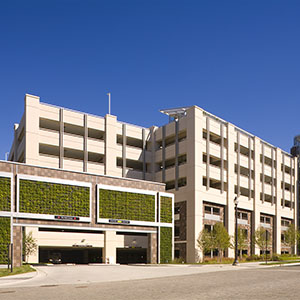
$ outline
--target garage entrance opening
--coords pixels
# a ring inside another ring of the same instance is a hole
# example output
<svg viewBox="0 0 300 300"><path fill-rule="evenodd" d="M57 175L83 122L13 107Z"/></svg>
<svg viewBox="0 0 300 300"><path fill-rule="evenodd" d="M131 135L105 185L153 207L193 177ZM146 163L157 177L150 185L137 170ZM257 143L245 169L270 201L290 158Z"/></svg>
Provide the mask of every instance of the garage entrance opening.
<svg viewBox="0 0 300 300"><path fill-rule="evenodd" d="M143 263L147 263L147 249L141 248L138 249L134 248L121 248L117 249L117 263L124 264Z"/></svg>
<svg viewBox="0 0 300 300"><path fill-rule="evenodd" d="M70 248L72 247L66 248L53 248L39 247L39 263L56 263L54 264L62 263L74 263L78 264L97 263L102 263L102 248Z"/></svg>

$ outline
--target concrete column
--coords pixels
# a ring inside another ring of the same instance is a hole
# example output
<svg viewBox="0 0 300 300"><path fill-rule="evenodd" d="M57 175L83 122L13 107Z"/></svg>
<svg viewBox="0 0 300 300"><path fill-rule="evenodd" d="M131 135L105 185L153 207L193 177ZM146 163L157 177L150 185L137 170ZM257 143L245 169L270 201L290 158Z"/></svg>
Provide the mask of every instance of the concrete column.
<svg viewBox="0 0 300 300"><path fill-rule="evenodd" d="M206 164L206 180L207 178L206 185L206 189L208 192L210 185L210 174L209 176L210 160L210 127L209 116L207 116L206 119L206 130L207 134L206 145L206 159L207 157Z"/></svg>
<svg viewBox="0 0 300 300"><path fill-rule="evenodd" d="M40 113L39 110L40 98L32 95L26 94L25 97L25 156L24 154L26 164L39 165L39 117Z"/></svg>
<svg viewBox="0 0 300 300"><path fill-rule="evenodd" d="M37 244L38 244L38 227L25 227L25 234L28 236L31 232L32 237ZM35 252L30 255L26 258L24 259L29 263L38 263L39 261L39 252L38 247Z"/></svg>
<svg viewBox="0 0 300 300"><path fill-rule="evenodd" d="M282 189L282 196L283 202L282 206L285 207L285 155L286 154L282 153L282 180L283 184ZM280 165L280 170L281 168L281 163Z"/></svg>
<svg viewBox="0 0 300 300"><path fill-rule="evenodd" d="M275 240L273 244L274 244L275 249L274 250L275 253L280 254L281 252L281 211L282 213L281 204L281 199L282 195L281 190L281 180L282 176L281 171L281 158L282 160L281 150L278 148L276 148L275 153L275 159L277 164L276 168L275 179L276 177L275 195L276 199L275 203L275 207L274 228L274 235L273 235Z"/></svg>
<svg viewBox="0 0 300 300"><path fill-rule="evenodd" d="M237 195L239 198L240 194L240 132L238 131L236 132L237 136Z"/></svg>
<svg viewBox="0 0 300 300"><path fill-rule="evenodd" d="M264 172L265 166L265 162L264 147L264 143L261 144L262 154L262 179L261 183L262 191L262 203L264 203L265 199L265 170Z"/></svg>
<svg viewBox="0 0 300 300"><path fill-rule="evenodd" d="M87 117L86 113L85 115L84 113L84 149L83 147L84 153L83 170L85 172L87 172L88 156L87 142L88 136L87 118Z"/></svg>
<svg viewBox="0 0 300 300"><path fill-rule="evenodd" d="M175 121L175 190L178 191L179 187L178 188L179 171L178 161L179 149L178 135L179 131L179 120Z"/></svg>
<svg viewBox="0 0 300 300"><path fill-rule="evenodd" d="M150 133L151 147L151 176L152 176L151 180L154 181L155 181L155 174L156 172L155 167L155 163L156 145L155 130L158 129L154 126L153 125L150 129Z"/></svg>
<svg viewBox="0 0 300 300"><path fill-rule="evenodd" d="M63 168L64 152L63 142L64 138L64 125L63 116L64 112L62 108L61 108L59 112L59 122L60 126L59 137L59 168Z"/></svg>
<svg viewBox="0 0 300 300"><path fill-rule="evenodd" d="M227 229L229 235L234 236L235 224L235 220L234 199L236 195L235 192L235 183L236 183L234 167L236 160L237 162L237 157L235 151L236 132L234 126L231 124L227 124L227 142L228 146L227 151L227 160L228 164L227 179L227 184L228 188L227 195L227 206L225 210L225 222ZM234 249L228 249L228 257L234 257Z"/></svg>
<svg viewBox="0 0 300 300"><path fill-rule="evenodd" d="M148 236L148 242L147 259L147 263L156 264L158 263L157 246L157 240L158 234L156 233L149 233Z"/></svg>
<svg viewBox="0 0 300 300"><path fill-rule="evenodd" d="M165 160L166 154L165 156L166 149L165 145L166 131L166 126L165 124L162 128L162 182L165 182L166 181L165 177L166 179L165 172L166 174L165 167Z"/></svg>
<svg viewBox="0 0 300 300"><path fill-rule="evenodd" d="M271 172L273 173L271 174L272 180L272 205L276 204L275 203L275 199L274 198L276 197L275 193L275 189L274 176L275 172L276 172L274 159L275 159L274 155L275 149L272 148L271 150L272 166Z"/></svg>
<svg viewBox="0 0 300 300"><path fill-rule="evenodd" d="M108 115L106 115L105 118L105 175L107 175L118 176L119 174L117 167L116 158L117 160L117 139L116 141L117 133L117 120L116 116Z"/></svg>
<svg viewBox="0 0 300 300"><path fill-rule="evenodd" d="M18 150L19 142L17 136L17 129L19 128L19 124L15 123L17 124L14 124L14 142L13 146L14 152L14 157L13 161L18 161Z"/></svg>
<svg viewBox="0 0 300 300"><path fill-rule="evenodd" d="M224 192L224 125L221 121L220 125L220 129L221 143L220 152L221 164L221 168L220 172L221 172L220 176L221 182L221 194L225 193Z"/></svg>
<svg viewBox="0 0 300 300"><path fill-rule="evenodd" d="M188 134L186 144L190 145L187 149L187 176L188 180L187 185L183 193L182 198L186 199L187 207L187 234L186 259L188 263L196 262L202 259L202 254L199 249L197 243L198 238L203 226L203 201L205 197L206 188L202 185L203 176L205 176L202 166L202 160L203 152L205 152L205 147L202 138L203 127L205 127L205 122L203 125L203 111L197 107L191 107L187 112L187 130ZM179 188L179 193L181 192Z"/></svg>
<svg viewBox="0 0 300 300"><path fill-rule="evenodd" d="M252 162L251 164L252 160L252 144L251 142L252 138L250 137L248 137L248 146L249 150L248 165L249 172L248 181L249 196L249 200L251 200L252 194L251 195L252 187Z"/></svg>
<svg viewBox="0 0 300 300"><path fill-rule="evenodd" d="M290 157L290 187L291 185L290 194L290 203L291 201L290 210L294 209L293 208L293 188L292 190L293 184L293 159L294 158Z"/></svg>
<svg viewBox="0 0 300 300"><path fill-rule="evenodd" d="M103 259L103 263L115 264L117 256L116 255L117 243L117 239L116 232L114 231L105 231L104 234L104 240Z"/></svg>
<svg viewBox="0 0 300 300"><path fill-rule="evenodd" d="M261 142L259 138L255 137L254 138L254 195L253 206L252 227L252 233L254 234L255 230L257 230L260 226L260 211L261 203L260 196L261 186L260 177L261 169L260 158ZM259 255L260 254L260 250L256 245L253 250L255 254Z"/></svg>
<svg viewBox="0 0 300 300"><path fill-rule="evenodd" d="M294 213L293 215L295 228L298 228L298 196L297 198L298 190L297 186L298 178L298 169L297 171L298 165L298 158L296 157L292 160L294 161L293 165L294 169L293 185L294 183L293 198L293 203ZM294 253L297 253L297 246L295 246ZM299 249L298 250L299 252Z"/></svg>
<svg viewBox="0 0 300 300"><path fill-rule="evenodd" d="M123 138L122 143L122 177L126 177L126 146L127 142L126 131L126 124L122 124L122 134Z"/></svg>
<svg viewBox="0 0 300 300"><path fill-rule="evenodd" d="M18 267L22 265L22 227L20 226L14 226L13 233L13 267Z"/></svg>
<svg viewBox="0 0 300 300"><path fill-rule="evenodd" d="M147 179L146 178L146 136L145 129L142 129L142 143L143 143L142 147L143 151L142 149L143 163L143 180Z"/></svg>

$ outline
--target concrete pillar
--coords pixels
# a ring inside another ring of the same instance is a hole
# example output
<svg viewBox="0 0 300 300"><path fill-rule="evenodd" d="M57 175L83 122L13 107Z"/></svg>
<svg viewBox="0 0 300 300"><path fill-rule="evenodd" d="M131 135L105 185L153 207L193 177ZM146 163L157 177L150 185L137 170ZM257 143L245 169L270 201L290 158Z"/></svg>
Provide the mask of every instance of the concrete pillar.
<svg viewBox="0 0 300 300"><path fill-rule="evenodd" d="M15 123L17 124L14 124L14 143L13 145L14 157L13 161L18 161L18 152L19 142L17 136L17 131L19 127L19 124Z"/></svg>
<svg viewBox="0 0 300 300"><path fill-rule="evenodd" d="M274 253L281 254L281 211L282 213L281 204L282 193L281 186L281 177L282 179L281 166L282 156L280 148L276 148L275 157L277 164L275 177L276 179L276 190L275 188L276 194L275 210L274 229L275 231L273 237L274 235L275 240L273 244L274 244L275 250L274 248Z"/></svg>
<svg viewBox="0 0 300 300"><path fill-rule="evenodd" d="M298 210L298 195L297 197L298 191L297 185L298 179L298 158L296 157L295 156L293 165L294 169L294 178L293 182L294 186L293 197L294 209L293 216L294 220L295 228L298 228L298 220L299 222L298 215L299 211ZM294 252L294 253L298 253L296 252L300 250L298 248L297 250L297 245L295 245Z"/></svg>
<svg viewBox="0 0 300 300"><path fill-rule="evenodd" d="M87 114L84 114L84 145L83 149L84 151L83 169L83 172L87 172L88 156L88 149L87 145L88 135L87 116Z"/></svg>
<svg viewBox="0 0 300 300"><path fill-rule="evenodd" d="M234 236L235 230L235 210L234 199L236 195L235 192L235 186L237 184L234 167L237 160L236 154L234 150L235 149L236 135L235 129L232 124L228 124L227 127L227 185L228 189L227 194L227 206L225 210L225 222L229 236ZM234 249L228 248L228 257L234 257Z"/></svg>
<svg viewBox="0 0 300 300"><path fill-rule="evenodd" d="M13 267L20 267L22 264L22 227L18 226L14 226L13 233Z"/></svg>
<svg viewBox="0 0 300 300"><path fill-rule="evenodd" d="M123 137L122 144L122 177L126 177L126 172L127 168L126 163L126 151L127 143L126 128L126 124L122 124L122 133Z"/></svg>
<svg viewBox="0 0 300 300"><path fill-rule="evenodd" d="M38 244L38 227L25 227L25 233L26 235L30 235L30 233L32 237L34 242L37 244ZM33 253L29 255L27 259L28 263L38 263L39 261L39 253L38 246L36 250L34 253Z"/></svg>
<svg viewBox="0 0 300 300"><path fill-rule="evenodd" d="M64 123L63 119L64 111L62 108L60 108L59 113L59 148L59 168L63 169L64 153L63 141L64 139Z"/></svg>
<svg viewBox="0 0 300 300"><path fill-rule="evenodd" d="M114 231L105 231L104 234L104 240L103 259L103 263L115 264L116 262L116 255L117 243L117 239L116 232Z"/></svg>
<svg viewBox="0 0 300 300"><path fill-rule="evenodd" d="M40 97L27 94L25 96L25 154L25 163L34 165L38 165L39 161L39 115L40 115L39 111Z"/></svg>
<svg viewBox="0 0 300 300"><path fill-rule="evenodd" d="M150 132L151 150L151 170L150 168L151 176L151 180L154 181L155 181L155 172L156 174L155 163L156 147L155 130L157 130L157 127L153 126L150 128Z"/></svg>
<svg viewBox="0 0 300 300"><path fill-rule="evenodd" d="M255 230L257 230L260 226L260 206L261 208L260 202L261 204L260 196L261 188L260 175L261 171L260 156L261 143L259 138L255 137L254 138L254 198L253 203L252 230L254 236ZM259 255L260 251L259 247L255 246L253 250L254 250L254 254Z"/></svg>
<svg viewBox="0 0 300 300"><path fill-rule="evenodd" d="M202 254L197 245L197 240L201 231L203 226L203 222L202 218L203 214L203 202L205 190L202 185L202 180L203 172L202 163L203 143L202 139L203 121L203 111L197 107L191 107L187 112L187 145L192 145L187 148L187 184L187 188L184 192L179 190L179 193L184 193L184 197L187 201L187 238L186 259L188 263L196 262L202 259Z"/></svg>
<svg viewBox="0 0 300 300"><path fill-rule="evenodd" d="M107 175L118 176L119 174L116 161L117 157L117 120L116 116L108 115L106 115L105 118L105 175Z"/></svg>
<svg viewBox="0 0 300 300"><path fill-rule="evenodd" d="M157 240L158 234L156 233L149 233L148 236L148 241L147 258L147 263L153 264L157 264L158 263L157 246Z"/></svg>
<svg viewBox="0 0 300 300"><path fill-rule="evenodd" d="M25 227L25 232L26 236L30 235L30 233L32 237L34 241L34 242L38 244L38 227ZM39 253L38 246L36 250L36 251L30 255L29 254L27 258L24 259L29 263L38 263L39 261Z"/></svg>

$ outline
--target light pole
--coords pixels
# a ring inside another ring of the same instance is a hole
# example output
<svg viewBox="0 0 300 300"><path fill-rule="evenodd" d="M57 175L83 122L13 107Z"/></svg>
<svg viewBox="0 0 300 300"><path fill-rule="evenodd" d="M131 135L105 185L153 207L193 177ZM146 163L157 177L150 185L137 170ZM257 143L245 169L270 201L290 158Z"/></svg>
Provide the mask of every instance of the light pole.
<svg viewBox="0 0 300 300"><path fill-rule="evenodd" d="M233 266L235 266L239 264L238 259L238 207L238 202L237 195L234 199L235 209L235 259L233 263Z"/></svg>

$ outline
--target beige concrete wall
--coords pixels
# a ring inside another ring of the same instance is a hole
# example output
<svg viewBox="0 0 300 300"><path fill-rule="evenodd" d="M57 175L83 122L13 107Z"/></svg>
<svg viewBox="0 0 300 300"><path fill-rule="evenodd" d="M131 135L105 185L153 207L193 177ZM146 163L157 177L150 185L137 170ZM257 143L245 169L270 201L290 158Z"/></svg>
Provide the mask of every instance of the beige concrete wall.
<svg viewBox="0 0 300 300"><path fill-rule="evenodd" d="M103 140L96 139L91 137L86 136L86 141L83 134L73 134L58 130L39 128L39 122L40 118L47 122L56 122L58 128L61 121L60 114L62 110L62 122L68 126L76 126L84 132L84 113L78 112L41 103L39 97L31 95L25 95L25 114L19 125L25 126L26 135L23 140L18 140L21 130L16 123L15 138L9 157L17 161L24 151L24 161L29 164L51 167L62 167L65 169L77 171L86 171L98 174L105 174L115 176L122 176L122 168L117 167L117 157L123 158L122 145L117 144L117 134L122 135L122 123L117 121L117 116L107 115L104 118L86 114L86 125L88 129L97 130L104 133ZM64 154L64 148L73 149L82 152L82 158L84 155L84 146L86 142L86 146L86 151L96 154L105 155L103 162L88 161L85 169L83 159L72 159L68 157L59 157L59 153ZM128 145L125 152L125 159L151 163L152 156L150 151L146 151L137 147L133 147ZM126 124L127 131L126 135L129 137L142 140L143 136L142 132L145 131L145 140L149 138L149 129L130 124ZM125 172L126 176L131 178L142 179L152 177L150 172L144 175L142 171L129 168ZM39 144L43 144L51 153L53 152L53 147L57 147L57 154L53 155L43 153L39 155ZM60 136L62 136L62 141L60 146Z"/></svg>
<svg viewBox="0 0 300 300"><path fill-rule="evenodd" d="M260 227L260 214L266 214L272 216L274 221L273 229L275 234L274 251L280 254L281 248L281 241L280 237L281 227L281 217L295 219L295 209L282 207L281 202L283 191L281 185L283 173L281 169L282 159L282 151L243 131L232 124L226 122L197 108L189 108L185 116L179 119L180 130L187 129L187 139L179 144L179 154L187 152L187 162L179 167L179 177L187 176L187 185L177 190L173 189L169 190L175 194L175 202L187 201L187 253L185 259L189 262L195 261L202 256L197 247L197 238L203 227L202 206L203 201L225 207L225 224L230 235L234 237L234 226L235 222L234 203L237 187L240 186L239 203L238 208L252 213L252 235L256 229ZM222 177L221 168L209 163L203 163L202 158L203 154L209 151L209 156L220 159L222 149L221 145L203 138L202 137L202 130L210 131L213 136L221 136L221 123L223 123L223 135L227 140L227 147L223 147L223 157L227 166L223 171L224 184L227 184L227 191L205 186L202 183L202 178L207 177L212 180L221 181ZM166 146L165 160L175 157L175 145ZM175 121L166 126L166 140L175 134ZM175 167L165 170L165 181L175 180ZM254 177L237 173L237 163L242 168L249 170L249 166L254 173ZM274 158L277 168L261 162L262 149L264 149L264 156L268 159ZM273 177L276 182L276 186L268 183L263 183L261 177L263 172L265 176ZM276 203L260 200L263 192L267 195L275 195ZM163 149L157 149L154 158L156 163L161 162L163 157ZM285 165L295 167L295 158L291 159L289 154L285 154ZM296 193L285 192L285 200L293 199L294 205L296 205ZM285 173L285 182L292 182L296 188L296 177ZM162 128L158 128L155 132L157 142L162 139ZM158 170L155 175L156 181L161 181L163 177L163 170ZM247 156L241 153L250 146L254 154L252 159L252 154ZM242 189L250 190L254 191L252 196L242 194ZM228 249L228 256L233 257L234 253L233 249ZM236 150L239 141L241 154ZM254 252L259 255L260 249L256 247ZM179 246L186 241L177 241ZM209 128L207 128L207 118L209 118Z"/></svg>
<svg viewBox="0 0 300 300"><path fill-rule="evenodd" d="M106 231L104 234L104 244L103 259L103 263L114 264L116 263L116 251L118 244L117 236L115 231Z"/></svg>
<svg viewBox="0 0 300 300"><path fill-rule="evenodd" d="M39 114L40 116L39 107L39 97L27 94L25 96L25 163L30 164L39 165Z"/></svg>
<svg viewBox="0 0 300 300"><path fill-rule="evenodd" d="M32 253L28 255L25 259L27 263L39 263L39 253L38 249L39 243L39 234L38 227L25 227L24 229L26 237L32 237L33 242L37 245L36 249Z"/></svg>

